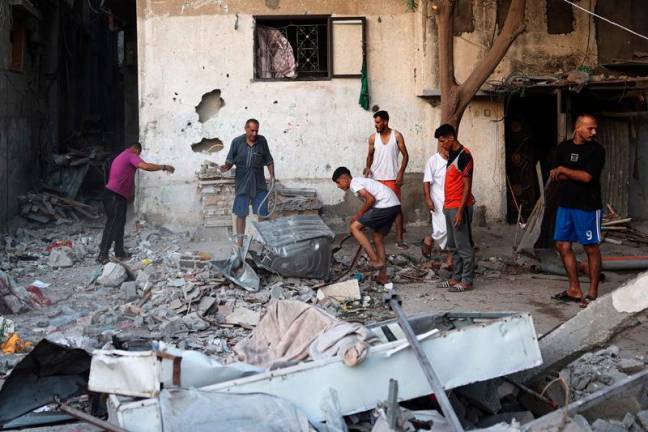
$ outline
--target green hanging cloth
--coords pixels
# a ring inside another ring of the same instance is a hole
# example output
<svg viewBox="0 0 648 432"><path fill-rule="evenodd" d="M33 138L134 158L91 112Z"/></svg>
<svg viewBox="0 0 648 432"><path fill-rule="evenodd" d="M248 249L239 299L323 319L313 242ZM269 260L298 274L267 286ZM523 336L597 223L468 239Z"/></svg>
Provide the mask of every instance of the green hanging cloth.
<svg viewBox="0 0 648 432"><path fill-rule="evenodd" d="M361 90L359 99L359 103L365 110L369 110L369 101L368 78L368 74L367 72L366 57L363 61L361 75Z"/></svg>

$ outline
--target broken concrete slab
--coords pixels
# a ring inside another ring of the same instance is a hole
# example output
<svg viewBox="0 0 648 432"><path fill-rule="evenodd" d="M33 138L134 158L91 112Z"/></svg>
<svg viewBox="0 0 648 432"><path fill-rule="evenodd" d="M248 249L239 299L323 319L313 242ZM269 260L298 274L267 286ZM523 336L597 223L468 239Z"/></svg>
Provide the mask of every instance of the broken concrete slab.
<svg viewBox="0 0 648 432"><path fill-rule="evenodd" d="M260 313L243 307L236 307L232 313L226 316L226 323L230 324L248 326L252 327L257 326L260 320Z"/></svg>
<svg viewBox="0 0 648 432"><path fill-rule="evenodd" d="M71 248L64 246L63 246L52 249L48 258L48 265L53 268L68 268L74 266L73 253Z"/></svg>
<svg viewBox="0 0 648 432"><path fill-rule="evenodd" d="M122 265L115 263L111 262L106 264L103 269L102 273L97 280L97 284L98 283L104 286L111 287L116 287L121 285L127 278L127 274L126 270Z"/></svg>
<svg viewBox="0 0 648 432"><path fill-rule="evenodd" d="M648 271L640 274L614 291L590 303L587 308L582 310L574 317L540 339L539 343L544 361L540 367L516 375L514 379L519 382L524 382L533 380L552 370L558 369L588 351L603 344L619 332L639 324L639 319L648 308Z"/></svg>
<svg viewBox="0 0 648 432"><path fill-rule="evenodd" d="M498 391L498 382L491 380L492 381L479 382L455 389L455 392L459 395L469 400L473 404L485 411L491 414L498 414L502 408ZM486 425L489 426L499 423L500 419L494 423Z"/></svg>
<svg viewBox="0 0 648 432"><path fill-rule="evenodd" d="M320 288L317 293L317 300L323 300L326 296L342 302L362 299L358 280L354 278L346 281L337 283Z"/></svg>
<svg viewBox="0 0 648 432"><path fill-rule="evenodd" d="M641 371L645 368L645 364L641 361L634 359L621 359L617 366L620 371L627 374L633 374Z"/></svg>
<svg viewBox="0 0 648 432"><path fill-rule="evenodd" d="M527 432L542 430L553 430L563 424L565 416L572 417L579 414L589 419L604 418L612 418L621 419L629 412L637 412L644 409L645 399L645 390L648 383L648 371L643 371L613 384L567 405L564 409L559 409L541 417L523 426L522 431ZM637 416L638 423L642 423L641 411Z"/></svg>
<svg viewBox="0 0 648 432"><path fill-rule="evenodd" d="M120 287L120 291L123 299L127 301L131 301L136 299L139 297L137 292L138 286L137 281L128 281L122 283Z"/></svg>
<svg viewBox="0 0 648 432"><path fill-rule="evenodd" d="M648 430L648 410L639 411L636 415L637 420L645 430Z"/></svg>

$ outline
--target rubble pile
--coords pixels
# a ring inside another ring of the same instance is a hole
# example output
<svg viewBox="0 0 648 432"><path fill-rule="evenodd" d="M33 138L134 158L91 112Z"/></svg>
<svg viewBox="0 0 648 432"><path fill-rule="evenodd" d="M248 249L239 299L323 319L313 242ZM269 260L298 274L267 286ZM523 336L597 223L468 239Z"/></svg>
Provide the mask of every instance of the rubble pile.
<svg viewBox="0 0 648 432"><path fill-rule="evenodd" d="M616 211L610 204L607 204L608 211L605 215L601 224L602 236L607 242L620 245L625 241L640 245L648 244L648 234L632 227L631 224L632 218L621 216Z"/></svg>
<svg viewBox="0 0 648 432"><path fill-rule="evenodd" d="M31 193L18 197L20 205L20 215L30 220L43 224L51 223L62 224L78 223L81 219L88 219L93 220L98 218L98 213L94 207L63 196L59 196L48 192L42 192L40 193Z"/></svg>
<svg viewBox="0 0 648 432"><path fill-rule="evenodd" d="M629 377L629 376L642 371L646 368L645 358L619 358L620 349L616 346L612 345L604 349L585 354L562 370L559 375L570 388L571 401L575 401L595 392Z"/></svg>

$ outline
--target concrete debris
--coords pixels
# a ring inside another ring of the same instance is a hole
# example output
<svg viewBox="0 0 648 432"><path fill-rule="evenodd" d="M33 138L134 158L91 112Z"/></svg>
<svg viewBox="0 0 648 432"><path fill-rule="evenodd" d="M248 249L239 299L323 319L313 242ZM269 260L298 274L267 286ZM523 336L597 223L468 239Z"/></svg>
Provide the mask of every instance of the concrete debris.
<svg viewBox="0 0 648 432"><path fill-rule="evenodd" d="M98 284L108 287L117 287L121 285L127 278L127 274L126 270L122 265L115 263L109 263L104 266L102 273L97 280Z"/></svg>
<svg viewBox="0 0 648 432"><path fill-rule="evenodd" d="M356 279L351 279L346 281L337 283L320 288L317 293L318 300L329 297L342 302L362 299L359 283Z"/></svg>
<svg viewBox="0 0 648 432"><path fill-rule="evenodd" d="M644 370L646 366L644 362L636 359L621 359L617 365L619 370L624 373L629 374L633 374Z"/></svg>
<svg viewBox="0 0 648 432"><path fill-rule="evenodd" d="M48 261L48 265L53 268L66 268L74 266L73 253L71 248L63 246L51 250Z"/></svg>
<svg viewBox="0 0 648 432"><path fill-rule="evenodd" d="M492 381L486 381L473 384L456 389L456 393L481 409L492 414L497 414L502 408L498 388L499 383ZM498 421L492 424L500 422Z"/></svg>
<svg viewBox="0 0 648 432"><path fill-rule="evenodd" d="M122 298L128 301L132 301L138 298L138 285L136 281L129 281L121 284L120 289L122 294Z"/></svg>
<svg viewBox="0 0 648 432"><path fill-rule="evenodd" d="M225 322L230 324L253 327L259 324L260 318L260 313L251 310L243 307L240 307L235 309L232 313L227 316Z"/></svg>
<svg viewBox="0 0 648 432"><path fill-rule="evenodd" d="M601 350L587 353L582 356L560 372L560 375L570 387L571 401L575 401L604 388L627 378L631 374L645 370L645 364L641 361L634 359L621 359L619 356L619 348L613 345Z"/></svg>
<svg viewBox="0 0 648 432"><path fill-rule="evenodd" d="M523 373L514 378L519 382L527 382L537 379L553 369L558 369L579 356L605 343L616 334L627 328L637 325L637 319L648 307L648 272L643 272L609 294L600 297L596 300L589 303L588 307L580 311L577 315L543 337L540 342L544 362L542 366Z"/></svg>
<svg viewBox="0 0 648 432"><path fill-rule="evenodd" d="M65 223L70 224L76 222L83 218L94 219L98 218L96 208L67 197L59 196L50 193L44 192L42 193L31 193L17 197L21 207L20 214L29 220L43 224L54 222L58 225Z"/></svg>

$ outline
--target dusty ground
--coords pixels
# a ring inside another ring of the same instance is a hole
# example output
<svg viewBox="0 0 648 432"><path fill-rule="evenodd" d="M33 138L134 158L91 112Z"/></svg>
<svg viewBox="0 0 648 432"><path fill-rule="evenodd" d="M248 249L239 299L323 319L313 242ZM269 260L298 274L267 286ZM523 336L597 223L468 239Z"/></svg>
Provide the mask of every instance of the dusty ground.
<svg viewBox="0 0 648 432"><path fill-rule="evenodd" d="M567 288L566 281L535 279L536 276L526 271L519 274L507 274L504 270L500 279L490 279L477 276L474 291L462 293L450 293L443 289L436 288L436 284L422 283L402 284L397 287L403 297L405 310L409 313L433 311L503 311L528 312L532 314L538 335L542 335L577 314L581 310L577 304L567 304L552 300L550 296ZM474 237L478 249L477 260L486 260L492 257L497 257L512 260L513 253L512 246L516 227L503 224L493 224L486 228L474 227ZM629 354L645 354L647 350L645 341L648 340L648 325L644 324L617 337L614 342ZM599 287L600 296L609 293L636 274L632 272L606 272L607 279ZM601 251L605 255L644 255L645 251L638 247L618 246L604 243ZM424 227L409 227L405 237L411 246L408 252L419 257L418 243L428 229ZM392 243L388 248L388 253L399 253ZM576 251L582 255L582 249L577 245Z"/></svg>

